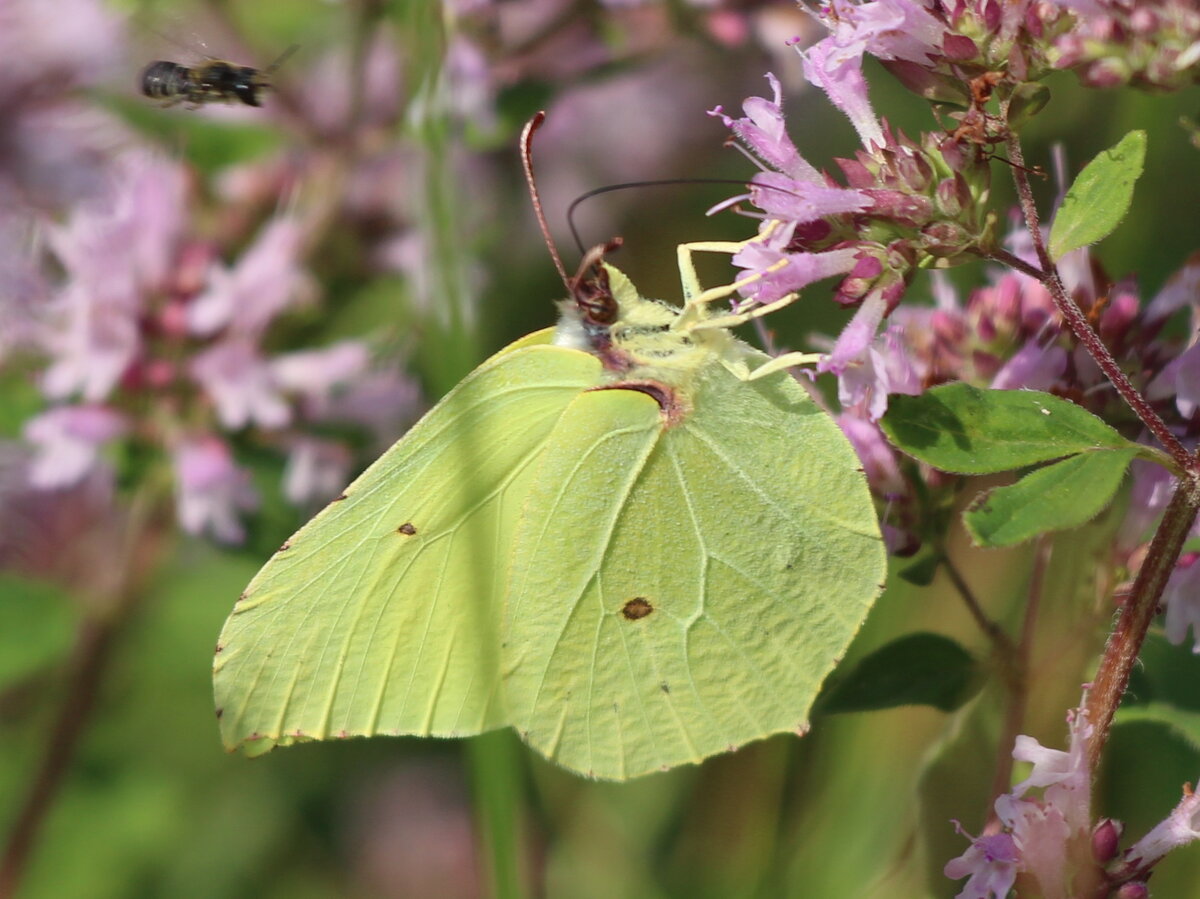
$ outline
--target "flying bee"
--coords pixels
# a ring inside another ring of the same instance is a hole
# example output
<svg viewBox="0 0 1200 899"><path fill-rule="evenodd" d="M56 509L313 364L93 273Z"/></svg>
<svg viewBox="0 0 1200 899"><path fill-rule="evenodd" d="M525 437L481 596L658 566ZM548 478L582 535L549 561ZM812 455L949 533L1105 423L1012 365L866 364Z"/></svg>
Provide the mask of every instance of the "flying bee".
<svg viewBox="0 0 1200 899"><path fill-rule="evenodd" d="M207 103L241 103L254 107L261 107L261 92L271 87L270 77L298 48L296 44L289 48L265 70L240 65L221 59L210 59L196 66L187 66L167 60L155 60L145 67L140 76L141 91L146 97L165 100L164 106L171 106L184 101L196 108Z"/></svg>

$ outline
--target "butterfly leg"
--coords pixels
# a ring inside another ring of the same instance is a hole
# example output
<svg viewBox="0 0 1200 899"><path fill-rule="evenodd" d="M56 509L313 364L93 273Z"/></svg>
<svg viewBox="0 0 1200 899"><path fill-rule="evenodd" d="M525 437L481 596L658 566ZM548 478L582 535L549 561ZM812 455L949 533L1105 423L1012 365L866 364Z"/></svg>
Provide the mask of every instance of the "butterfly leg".
<svg viewBox="0 0 1200 899"><path fill-rule="evenodd" d="M770 228L747 242L696 242L680 244L677 249L679 270L685 302L685 309L679 320L679 326L695 331L700 330L728 329L765 316L794 302L800 294L793 292L772 302L741 313L732 313L710 318L706 316L708 304L727 298L737 293L742 287L753 283L788 264L788 260L783 258L765 270L725 285L705 290L701 286L695 269L694 254L698 252L737 253L749 243L763 240L770 234ZM737 373L746 380L753 380L794 366L814 363L821 358L821 354L791 352L775 358L754 370L744 369Z"/></svg>

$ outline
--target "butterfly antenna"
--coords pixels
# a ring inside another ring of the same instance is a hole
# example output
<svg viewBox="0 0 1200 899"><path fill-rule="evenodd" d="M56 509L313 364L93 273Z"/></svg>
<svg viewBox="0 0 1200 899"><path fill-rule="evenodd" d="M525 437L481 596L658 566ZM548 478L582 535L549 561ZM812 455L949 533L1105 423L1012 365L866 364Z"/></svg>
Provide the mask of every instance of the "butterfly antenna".
<svg viewBox="0 0 1200 899"><path fill-rule="evenodd" d="M748 191L753 188L778 191L782 193L797 196L796 192L777 186L749 181L742 179L704 178L672 178L626 182L608 185L590 190L582 194L572 201L567 211L567 222L573 238L582 253L585 247L580 237L574 218L575 211L584 202L598 195L626 189L693 184L722 184L742 186ZM749 197L748 193L733 198L724 202L708 212L711 214L734 202L738 202Z"/></svg>
<svg viewBox="0 0 1200 899"><path fill-rule="evenodd" d="M538 111L523 128L520 142L521 156L532 203L543 238L560 277L568 291L572 291L572 286L551 235L537 188L532 161L532 138L547 116L544 111Z"/></svg>

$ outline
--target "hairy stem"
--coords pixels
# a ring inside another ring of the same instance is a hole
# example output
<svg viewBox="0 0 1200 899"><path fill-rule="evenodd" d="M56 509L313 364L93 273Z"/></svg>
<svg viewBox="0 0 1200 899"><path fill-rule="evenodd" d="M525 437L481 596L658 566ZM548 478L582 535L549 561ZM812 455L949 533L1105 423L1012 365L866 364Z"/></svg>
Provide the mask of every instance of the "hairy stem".
<svg viewBox="0 0 1200 899"><path fill-rule="evenodd" d="M1074 334L1132 410L1184 471L1196 470L1197 462L1169 430L1161 418L1128 379L1078 306L1068 295L1042 238L1039 215L1034 200L1018 136L1013 132L1007 140L1013 175L1024 219L1041 266L1040 271L1023 263L1015 266L1023 272L1037 278L1046 286L1060 314ZM1012 264L1014 257L1004 253L1004 261Z"/></svg>
<svg viewBox="0 0 1200 899"><path fill-rule="evenodd" d="M1087 697L1088 721L1096 728L1089 746L1089 767L1094 771L1108 736L1113 717L1128 686L1129 679L1150 625L1155 617L1162 594L1200 508L1200 482L1191 477L1183 477L1179 482L1137 575L1131 592L1123 605L1116 625L1111 633Z"/></svg>

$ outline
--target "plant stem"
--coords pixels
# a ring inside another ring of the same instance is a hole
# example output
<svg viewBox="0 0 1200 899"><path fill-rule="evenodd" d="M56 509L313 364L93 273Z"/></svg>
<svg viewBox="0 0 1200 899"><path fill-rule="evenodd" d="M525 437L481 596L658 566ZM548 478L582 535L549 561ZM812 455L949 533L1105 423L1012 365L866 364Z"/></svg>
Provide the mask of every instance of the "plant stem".
<svg viewBox="0 0 1200 899"><path fill-rule="evenodd" d="M1007 144L1021 207L1042 271L1022 264L1016 267L1042 281L1068 326L1142 422L1171 455L1183 473L1109 639L1087 697L1088 721L1095 729L1088 748L1090 771L1095 771L1118 708L1165 587L1200 508L1200 463L1168 429L1165 423L1127 378L1074 301L1068 296L1042 237L1038 214L1027 175L1020 140L1014 132L1008 136Z"/></svg>
<svg viewBox="0 0 1200 899"><path fill-rule="evenodd" d="M518 750L510 731L496 731L476 737L468 742L467 751L478 831L482 837L484 861L492 899L518 899L527 894L522 888L519 833L520 805L518 795L520 780L516 775L519 769Z"/></svg>
<svg viewBox="0 0 1200 899"><path fill-rule="evenodd" d="M1008 655L1015 653L1016 649L1011 639L998 624L989 618L963 576L959 571L944 548L939 546L938 550L944 570L972 616L980 628L992 642L996 651Z"/></svg>
<svg viewBox="0 0 1200 899"><path fill-rule="evenodd" d="M36 774L16 815L0 858L0 899L15 897L47 816L52 808L93 713L118 635L143 597L145 576L154 570L161 543L159 537L170 514L168 505L153 484L130 504L125 520L121 549L113 563L121 568L115 593L94 597L95 603L79 625L76 641L68 660L68 673L63 700L49 732Z"/></svg>
<svg viewBox="0 0 1200 899"><path fill-rule="evenodd" d="M1108 735L1114 715L1127 688L1130 676L1149 628L1157 612L1161 596L1200 508L1200 483L1195 478L1186 476L1180 479L1109 639L1087 696L1088 721L1095 729L1089 745L1089 766L1094 773Z"/></svg>
<svg viewBox="0 0 1200 899"><path fill-rule="evenodd" d="M82 622L70 658L70 670L65 697L50 731L38 770L11 827L0 863L0 899L15 897L45 819L55 800L93 710L104 671L111 654L117 621L110 617L105 619L89 618Z"/></svg>
<svg viewBox="0 0 1200 899"><path fill-rule="evenodd" d="M1015 267L1041 281L1047 288L1060 314L1071 330L1129 406L1176 462L1183 471L1197 471L1197 461L1171 432L1157 413L1131 383L1078 306L1068 295L1042 238L1039 215L1035 204L1019 139L1014 132L1006 140L1014 179L1023 215L1041 266L1041 271L1021 263ZM1013 264L1014 257L1003 253L1004 261Z"/></svg>

